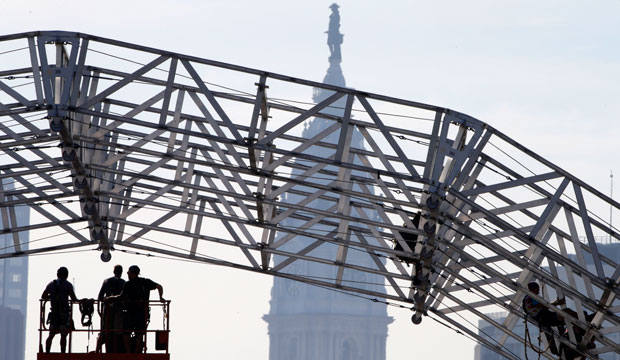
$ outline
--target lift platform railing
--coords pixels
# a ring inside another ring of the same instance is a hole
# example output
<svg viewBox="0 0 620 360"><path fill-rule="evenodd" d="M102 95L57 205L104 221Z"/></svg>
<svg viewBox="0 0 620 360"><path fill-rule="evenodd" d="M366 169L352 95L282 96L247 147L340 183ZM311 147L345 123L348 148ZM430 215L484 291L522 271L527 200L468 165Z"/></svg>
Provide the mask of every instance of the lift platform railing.
<svg viewBox="0 0 620 360"><path fill-rule="evenodd" d="M45 352L45 342L53 329L50 328L50 300L40 300L39 349L37 360L54 360L58 359L69 360L169 360L169 342L170 300L158 301L148 301L148 305L144 307L145 311L144 318L147 326L145 330L137 330L127 327L129 318L128 307L145 304L141 302L133 302L121 301L107 302L90 299L82 299L77 301L69 301L70 307L70 328L67 332L67 342L66 353L54 352L54 345L58 347L60 332L59 330L52 341L52 350L49 354ZM86 311L79 306L89 300L93 306L92 312ZM108 348L111 343L111 336L117 336L116 348ZM115 307L116 321L110 321L112 303ZM78 343L82 350L73 351L73 344ZM161 325L158 325L157 317L161 318ZM81 320L74 320L76 314ZM109 321L104 321L107 315Z"/></svg>

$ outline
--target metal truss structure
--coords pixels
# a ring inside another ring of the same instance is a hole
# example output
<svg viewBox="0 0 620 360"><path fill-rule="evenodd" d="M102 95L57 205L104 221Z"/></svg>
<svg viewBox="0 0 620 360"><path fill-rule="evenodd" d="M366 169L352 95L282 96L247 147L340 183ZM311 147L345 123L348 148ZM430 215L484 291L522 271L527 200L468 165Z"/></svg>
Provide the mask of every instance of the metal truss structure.
<svg viewBox="0 0 620 360"><path fill-rule="evenodd" d="M2 224L14 243L0 258L87 247L100 249L102 260L109 260L113 250L123 248L163 254L287 278L412 308L415 324L426 314L458 330L509 359L520 358L504 346L510 337L522 342L524 335L514 330L523 319L521 301L528 293L564 317L569 337L555 336L556 343L591 358L604 353L619 352L620 312L619 296L620 265L602 253L598 236L617 243L620 233L595 213L620 208L620 204L484 122L449 109L309 81L79 33L51 31L0 36L0 178L6 185L0 194ZM312 276L288 270L293 263L317 262L332 270L333 277ZM328 126L310 139L301 135L307 119L320 118ZM32 223L24 228L16 226L15 207L30 206ZM568 306L577 310L577 318L549 304L552 296L566 297ZM314 88L331 94L318 105L300 102ZM477 332L479 319L502 331L498 340ZM19 233L47 229L49 235L25 244ZM532 279L544 283L545 291L538 297L525 287ZM372 266L353 261L352 252L364 255ZM359 280L379 276L384 287ZM363 136L364 148L353 146L352 137ZM337 249L331 256L319 251L328 244ZM499 320L487 314L503 310L508 316ZM330 204L326 209L309 206L317 200ZM418 235L415 242L404 241L405 233ZM411 220L419 211L422 219L416 228ZM596 315L590 323L583 315L583 310ZM302 237L307 240L302 245L288 246ZM596 349L584 346L595 337ZM579 327L587 333L582 337L575 334Z"/></svg>

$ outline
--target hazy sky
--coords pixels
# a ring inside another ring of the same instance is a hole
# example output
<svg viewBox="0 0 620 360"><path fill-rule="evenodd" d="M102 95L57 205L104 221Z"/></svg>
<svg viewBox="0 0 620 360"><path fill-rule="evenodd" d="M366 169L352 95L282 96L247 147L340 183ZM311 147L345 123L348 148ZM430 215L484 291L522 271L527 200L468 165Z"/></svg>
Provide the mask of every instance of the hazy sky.
<svg viewBox="0 0 620 360"><path fill-rule="evenodd" d="M620 81L620 21L620 0L502 0L371 1L365 0L339 0L344 45L342 67L349 87L452 108L485 121L573 174L609 194L609 170L620 171L617 156L620 110L618 85ZM326 32L331 1L152 0L148 1L0 0L3 34L37 30L61 30L78 31L313 80L322 80L327 68ZM115 253L111 264L102 264L95 252L70 256L58 255L31 257L27 357L32 360L38 342L36 302L46 283L54 277L57 266L68 265L79 297L95 297L102 279L111 275L112 263L139 264L145 276L161 283L172 302L171 342L173 359L268 359L267 325L260 317L267 312L272 278L234 270ZM388 309L396 321L389 328L387 359L414 358L473 358L474 343L425 319L419 327L409 323L410 311ZM33 232L31 239L44 236Z"/></svg>

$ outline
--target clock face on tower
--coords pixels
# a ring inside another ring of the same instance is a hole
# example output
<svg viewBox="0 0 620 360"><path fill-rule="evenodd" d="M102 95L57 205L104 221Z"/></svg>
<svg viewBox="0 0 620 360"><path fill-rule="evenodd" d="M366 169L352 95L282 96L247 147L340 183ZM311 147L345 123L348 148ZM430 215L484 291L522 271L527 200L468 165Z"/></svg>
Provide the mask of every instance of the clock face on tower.
<svg viewBox="0 0 620 360"><path fill-rule="evenodd" d="M359 271L354 271L353 276L352 275L356 287L365 289L366 287L365 283L368 281L367 278L366 273Z"/></svg>
<svg viewBox="0 0 620 360"><path fill-rule="evenodd" d="M286 289L287 293L291 296L296 296L300 294L301 287L301 283L297 281L286 279L285 282ZM299 265L297 264L292 264L290 265L289 266L289 273L291 274L298 275L301 273L301 269Z"/></svg>
<svg viewBox="0 0 620 360"><path fill-rule="evenodd" d="M300 291L300 283L296 281L290 280L288 280L287 283L286 289L288 294L292 296L296 296L299 295Z"/></svg>

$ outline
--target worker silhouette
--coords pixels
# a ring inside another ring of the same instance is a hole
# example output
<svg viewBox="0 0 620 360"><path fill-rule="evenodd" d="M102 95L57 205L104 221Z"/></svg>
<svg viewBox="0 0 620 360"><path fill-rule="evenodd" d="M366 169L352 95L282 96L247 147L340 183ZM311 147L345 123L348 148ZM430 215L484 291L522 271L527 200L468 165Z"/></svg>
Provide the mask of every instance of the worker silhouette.
<svg viewBox="0 0 620 360"><path fill-rule="evenodd" d="M538 321L541 326L546 327L560 326L564 324L562 318L556 313L551 311L543 304L538 301L534 298L528 295L526 295L523 301L523 306L525 313L537 321ZM537 282L530 282L527 286L530 291L537 295L539 294L540 288ZM550 304L552 305L565 305L565 299L558 299Z"/></svg>
<svg viewBox="0 0 620 360"><path fill-rule="evenodd" d="M73 286L68 280L68 269L64 266L57 269L57 279L50 282L46 287L41 297L44 300L49 300L51 304L51 310L48 316L48 320L50 332L46 341L46 353L50 352L53 339L57 333L61 335L60 344L61 353L66 353L66 339L69 332L73 329L72 310L69 302L69 298L75 301L78 300L75 294Z"/></svg>
<svg viewBox="0 0 620 360"><path fill-rule="evenodd" d="M114 276L104 280L98 295L97 299L102 302L101 329L97 342L97 348L96 352L100 352L104 343L107 353L120 353L125 352L122 333L123 325L123 307L121 302L103 302L103 300L107 297L121 294L125 281L121 278L123 270L122 265L115 265L113 271Z"/></svg>
<svg viewBox="0 0 620 360"><path fill-rule="evenodd" d="M547 307L528 295L526 295L523 301L523 308L525 313L537 321L549 344L550 350L553 354L557 355L564 354L565 358L572 359L577 357L582 358L580 353L570 348L564 344L560 344L560 351L558 351L552 336L551 327L557 327L560 335L568 339L569 338L568 331L565 327L564 318L556 313L549 310ZM575 324L572 327L577 343L581 343L583 337L586 333L586 330ZM534 282L530 282L527 286L530 291L538 296L540 289L538 283ZM595 343L595 339L593 336L585 346L585 349L592 349L596 347ZM567 308L562 310L573 317L578 318L577 312ZM565 299L559 299L551 303L551 305L565 305ZM586 321L591 322L595 314L590 314L583 312Z"/></svg>
<svg viewBox="0 0 620 360"><path fill-rule="evenodd" d="M528 295L526 295L523 301L523 308L525 313L537 322L540 328L544 333L552 353L557 355L558 351L552 336L552 327L557 327L560 334L564 334L564 320L556 313L549 310L547 306L541 303L534 298ZM536 282L530 282L527 286L528 290L537 295L539 294L540 290L539 284ZM552 305L565 305L565 299L558 299L550 304Z"/></svg>
<svg viewBox="0 0 620 360"><path fill-rule="evenodd" d="M127 271L128 281L126 281L120 294L106 297L105 301L121 301L125 303L126 309L124 320L124 343L129 352L136 353L144 352L144 338L146 334L147 324L149 317L149 308L148 304L150 295L150 291L157 289L159 294L160 301L164 301L163 294L163 287L150 279L139 277L140 269L137 265L131 265Z"/></svg>

